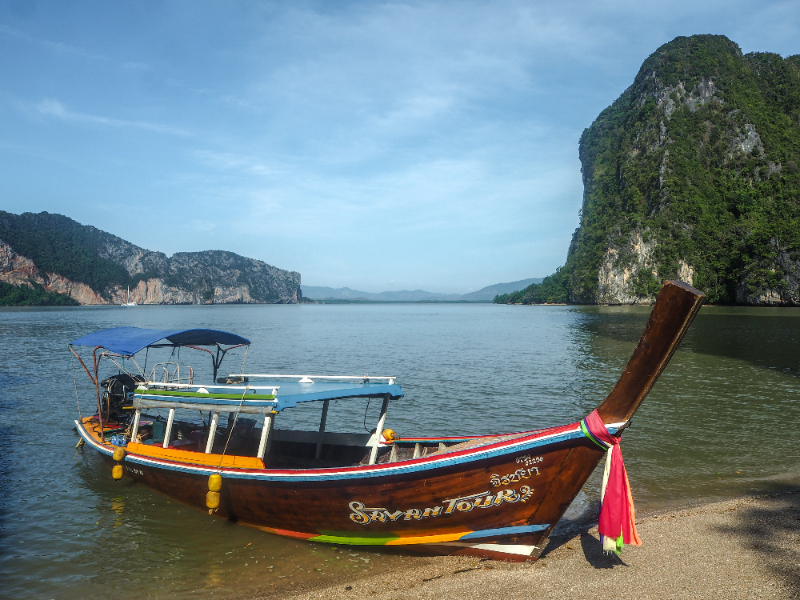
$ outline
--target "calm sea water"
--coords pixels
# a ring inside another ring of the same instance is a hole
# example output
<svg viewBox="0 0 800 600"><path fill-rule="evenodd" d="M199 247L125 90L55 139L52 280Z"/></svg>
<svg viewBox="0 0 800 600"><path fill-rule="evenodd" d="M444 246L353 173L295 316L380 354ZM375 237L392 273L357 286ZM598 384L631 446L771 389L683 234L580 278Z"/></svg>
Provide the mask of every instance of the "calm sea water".
<svg viewBox="0 0 800 600"><path fill-rule="evenodd" d="M204 327L234 331L252 339L246 371L265 372L396 375L407 396L391 405L387 425L404 435L510 432L572 422L588 414L610 390L640 337L650 309L630 308L399 304L389 305L219 306L0 310L0 596L22 598L279 596L282 589L348 579L404 561L404 556L300 543L223 521L180 504L131 481L113 482L109 469L91 451L77 452L72 422L78 411L67 343L96 329L126 325L163 328ZM623 447L638 509L800 486L800 309L732 309L705 307L662 377L625 434ZM363 427L363 407L353 413L342 403L332 406L328 421L331 430L357 430ZM568 513L572 519L592 514L597 494L596 476ZM320 407L306 407L280 418L316 427ZM93 390L82 372L76 371L78 391L85 411L90 407ZM226 363L232 373L241 369L241 352ZM375 427L377 406L371 406L366 417L367 428Z"/></svg>

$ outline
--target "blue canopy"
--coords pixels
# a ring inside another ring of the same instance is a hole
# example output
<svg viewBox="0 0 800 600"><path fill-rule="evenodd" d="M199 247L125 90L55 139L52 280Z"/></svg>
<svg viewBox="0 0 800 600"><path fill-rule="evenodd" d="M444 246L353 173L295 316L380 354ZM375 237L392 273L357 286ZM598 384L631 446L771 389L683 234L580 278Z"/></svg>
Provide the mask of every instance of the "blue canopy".
<svg viewBox="0 0 800 600"><path fill-rule="evenodd" d="M299 403L313 401L353 398L381 397L388 393L392 399L398 399L404 396L401 387L397 384L392 384L369 382L347 382L317 381L312 384L305 384L297 382L276 381L274 383L279 386L276 410L281 411L288 408L293 408ZM269 385L269 382L259 381L254 383L261 386Z"/></svg>
<svg viewBox="0 0 800 600"><path fill-rule="evenodd" d="M175 346L195 345L204 346L220 344L232 346L242 344L250 344L250 341L240 336L227 332L208 329L185 329L181 330L149 329L133 327L118 327L98 331L84 336L72 342L71 345L82 346L99 346L123 356L131 356L143 349L165 339Z"/></svg>

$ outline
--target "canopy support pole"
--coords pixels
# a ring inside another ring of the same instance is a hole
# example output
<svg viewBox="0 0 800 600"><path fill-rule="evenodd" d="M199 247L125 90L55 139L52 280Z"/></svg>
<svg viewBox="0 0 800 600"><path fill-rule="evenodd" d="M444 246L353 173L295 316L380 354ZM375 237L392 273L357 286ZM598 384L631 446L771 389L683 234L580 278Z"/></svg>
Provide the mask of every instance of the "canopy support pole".
<svg viewBox="0 0 800 600"><path fill-rule="evenodd" d="M215 384L217 383L217 376L219 367L221 363L220 351L221 349L217 343L216 358L212 353L213 371L213 375L212 379ZM222 354L222 358L224 358L224 351Z"/></svg>
<svg viewBox="0 0 800 600"><path fill-rule="evenodd" d="M264 420L259 447L258 449L257 458L263 460L266 453L269 438L274 420L272 413L267 413Z"/></svg>
<svg viewBox="0 0 800 600"><path fill-rule="evenodd" d="M375 434L375 439L373 447L370 454L369 464L373 465L376 461L385 420L388 409L389 399L389 394L384 395L384 396L381 408L380 415Z"/></svg>
<svg viewBox="0 0 800 600"><path fill-rule="evenodd" d="M79 355L78 355L70 344L69 349L73 355L77 358L79 362L84 369L87 375L93 384L97 383L95 379L92 375L88 369Z"/></svg>
<svg viewBox="0 0 800 600"><path fill-rule="evenodd" d="M219 412L213 412L210 424L208 438L205 451L206 454L210 454L213 448L219 417Z"/></svg>
<svg viewBox="0 0 800 600"><path fill-rule="evenodd" d="M132 426L130 440L131 442L135 442L138 431L140 418L141 414L141 409L136 409Z"/></svg>
<svg viewBox="0 0 800 600"><path fill-rule="evenodd" d="M98 370L99 368L98 359L96 355L97 350L101 348L100 346L96 346L93 351L93 359L94 381L96 392L98 412L98 416L99 428L101 443L105 444L104 425L103 420L101 399L100 399Z"/></svg>
<svg viewBox="0 0 800 600"><path fill-rule="evenodd" d="M171 407L169 414L164 436L162 447L166 449L169 447L172 426L174 421L175 409Z"/></svg>
<svg viewBox="0 0 800 600"><path fill-rule="evenodd" d="M329 406L329 400L325 400L323 404L321 419L319 427L319 434L316 448L315 457L316 461L320 458L322 450L324 434L326 425L327 417Z"/></svg>

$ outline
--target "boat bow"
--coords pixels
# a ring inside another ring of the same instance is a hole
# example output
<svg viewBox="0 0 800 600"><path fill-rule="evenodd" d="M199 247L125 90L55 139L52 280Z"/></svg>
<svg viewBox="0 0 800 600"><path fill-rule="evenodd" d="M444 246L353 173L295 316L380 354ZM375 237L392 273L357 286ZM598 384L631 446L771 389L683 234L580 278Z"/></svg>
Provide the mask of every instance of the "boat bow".
<svg viewBox="0 0 800 600"><path fill-rule="evenodd" d="M597 410L604 423L627 423L639 407L665 368L700 308L704 298L703 294L688 284L678 281L666 281L659 294L641 338L630 360L615 386Z"/></svg>

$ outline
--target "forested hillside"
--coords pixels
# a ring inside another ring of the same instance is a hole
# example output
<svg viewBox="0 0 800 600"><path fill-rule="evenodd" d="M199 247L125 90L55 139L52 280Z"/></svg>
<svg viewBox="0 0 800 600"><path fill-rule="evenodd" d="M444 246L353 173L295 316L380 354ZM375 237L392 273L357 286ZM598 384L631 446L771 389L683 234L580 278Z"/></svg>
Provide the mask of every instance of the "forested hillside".
<svg viewBox="0 0 800 600"><path fill-rule="evenodd" d="M59 274L73 281L81 282L102 293L115 284L122 286L135 285L135 281L124 267L100 256L100 247L110 235L90 226L85 226L65 216L46 213L24 213L20 216L0 210L0 239L10 245L18 253L31 259L40 270Z"/></svg>
<svg viewBox="0 0 800 600"><path fill-rule="evenodd" d="M76 306L80 304L77 301L66 295L47 291L39 284L32 284L31 287L25 286L17 286L0 281L0 306Z"/></svg>

